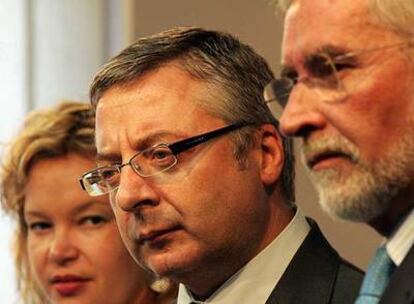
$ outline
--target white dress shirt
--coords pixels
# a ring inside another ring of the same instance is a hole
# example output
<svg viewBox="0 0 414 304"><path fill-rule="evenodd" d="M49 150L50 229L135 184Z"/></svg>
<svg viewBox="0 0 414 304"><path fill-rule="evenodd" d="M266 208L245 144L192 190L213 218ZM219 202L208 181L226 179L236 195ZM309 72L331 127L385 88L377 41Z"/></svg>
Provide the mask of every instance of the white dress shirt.
<svg viewBox="0 0 414 304"><path fill-rule="evenodd" d="M386 248L389 255L392 260L398 267L402 262L408 253L410 249L414 243L414 208L403 221L401 225L394 231L386 242Z"/></svg>
<svg viewBox="0 0 414 304"><path fill-rule="evenodd" d="M309 232L310 227L302 213L298 208L293 219L277 237L262 251L242 268L231 277L213 294L206 300L202 302L194 300L190 293L184 285L180 284L177 304L201 303L224 304L235 303L240 304L265 303L274 288L288 266L290 262Z"/></svg>

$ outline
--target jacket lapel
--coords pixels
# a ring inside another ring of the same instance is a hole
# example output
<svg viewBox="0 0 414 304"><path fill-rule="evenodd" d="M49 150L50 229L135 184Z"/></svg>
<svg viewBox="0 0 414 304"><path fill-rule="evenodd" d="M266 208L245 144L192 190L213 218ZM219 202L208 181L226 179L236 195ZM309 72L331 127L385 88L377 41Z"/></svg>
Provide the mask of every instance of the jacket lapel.
<svg viewBox="0 0 414 304"><path fill-rule="evenodd" d="M409 304L414 303L414 244L399 267L395 271L391 278L391 280L379 304L393 304L397 303L402 304Z"/></svg>
<svg viewBox="0 0 414 304"><path fill-rule="evenodd" d="M280 280L272 292L265 304L290 304L294 303L321 304L329 303L333 290L335 281L340 263L340 259L336 251L331 247L323 236L316 223L309 219L311 230L297 252Z"/></svg>

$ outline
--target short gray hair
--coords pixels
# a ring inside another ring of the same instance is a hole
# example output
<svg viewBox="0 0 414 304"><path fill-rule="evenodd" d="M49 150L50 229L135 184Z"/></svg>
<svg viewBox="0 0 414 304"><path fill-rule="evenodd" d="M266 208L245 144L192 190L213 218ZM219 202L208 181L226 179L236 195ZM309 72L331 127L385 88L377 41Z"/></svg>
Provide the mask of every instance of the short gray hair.
<svg viewBox="0 0 414 304"><path fill-rule="evenodd" d="M168 30L155 35L140 39L109 61L95 76L90 88L90 99L94 110L105 91L112 87L127 85L135 81L145 74L173 61L178 63L181 68L194 78L205 82L212 98L208 100L199 101L206 110L227 122L244 122L256 125L268 123L278 126L278 122L268 108L263 99L263 89L274 77L266 61L249 46L241 42L230 34L198 28L187 27ZM281 192L287 202L294 202L294 157L292 140L281 136L284 152L285 161L280 181ZM253 143L254 139L252 128L245 128L235 133L234 137L236 158L241 160Z"/></svg>
<svg viewBox="0 0 414 304"><path fill-rule="evenodd" d="M411 40L414 35L414 1L408 0L369 0L368 5L373 17L388 28L403 36L409 36ZM282 11L286 12L288 9L296 0L274 0Z"/></svg>

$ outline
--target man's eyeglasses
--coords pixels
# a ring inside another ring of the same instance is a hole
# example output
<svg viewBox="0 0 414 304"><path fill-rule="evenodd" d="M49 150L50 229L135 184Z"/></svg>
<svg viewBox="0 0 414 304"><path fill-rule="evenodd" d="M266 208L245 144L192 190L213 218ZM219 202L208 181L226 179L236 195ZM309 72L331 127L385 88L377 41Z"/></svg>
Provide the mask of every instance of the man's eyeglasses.
<svg viewBox="0 0 414 304"><path fill-rule="evenodd" d="M322 101L334 103L344 100L348 95L351 88L344 83L341 79L341 71L345 71L356 66L357 62L356 56L364 54L392 48L403 47L409 47L413 46L413 41L406 41L385 46L375 48L349 52L336 55L331 52L322 52L311 56L306 60L304 65L308 75L304 77L299 77L296 71L292 69L284 69L281 74L281 77L276 78L267 85L264 90L264 97L266 102L274 114L278 117L288 102L290 94L296 85L300 83L304 84L308 89L312 89Z"/></svg>
<svg viewBox="0 0 414 304"><path fill-rule="evenodd" d="M102 166L84 173L79 179L82 189L92 196L97 196L105 194L117 189L120 183L120 177L121 169L129 164L135 173L142 177L148 177L153 176L168 170L175 166L178 161L177 155L182 152L208 141L209 140L239 129L248 125L244 123L235 123L219 129L172 143L161 143L136 153L127 163L121 164Z"/></svg>

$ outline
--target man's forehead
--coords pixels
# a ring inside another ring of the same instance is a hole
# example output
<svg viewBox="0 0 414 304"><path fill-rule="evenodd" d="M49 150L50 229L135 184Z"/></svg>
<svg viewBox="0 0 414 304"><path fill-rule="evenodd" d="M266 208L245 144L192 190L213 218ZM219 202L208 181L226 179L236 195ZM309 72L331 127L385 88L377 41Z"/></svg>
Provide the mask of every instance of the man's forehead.
<svg viewBox="0 0 414 304"><path fill-rule="evenodd" d="M134 82L108 89L102 96L98 103L96 113L96 141L99 153L103 150L115 150L124 145L138 141L139 136L145 137L145 133L152 133L158 130L180 130L191 129L195 131L202 130L198 122L206 118L207 112L200 104L203 100L209 96L206 84L195 79L174 65L170 64L146 74L141 77Z"/></svg>
<svg viewBox="0 0 414 304"><path fill-rule="evenodd" d="M351 0L311 0L313 1L305 0L294 0L289 6L286 12L286 16L293 14L301 18L312 16L318 18L329 16L327 17L333 20L338 19L342 19L344 16L354 18L358 16L366 15L371 13L372 6L371 5L371 0L361 0L357 1Z"/></svg>
<svg viewBox="0 0 414 304"><path fill-rule="evenodd" d="M365 0L359 1L344 0L340 1L334 0L317 0L311 1L299 0L294 2L287 12L285 20L282 50L282 60L284 64L290 64L293 62L303 61L303 57L311 55L325 48L332 48L345 49L353 44L352 41L356 42L363 31L369 31L372 26L372 19L368 17L368 7Z"/></svg>
<svg viewBox="0 0 414 304"><path fill-rule="evenodd" d="M130 149L137 150L141 149L143 144L148 144L155 140L159 140L163 137L174 134L175 135L185 134L186 129L195 128L197 120L189 110L186 115L180 116L167 111L160 112L144 113L131 117L133 115L127 115L123 118L112 120L103 115L101 119L96 119L96 144L99 154L121 154L121 150ZM113 115L109 111L107 115Z"/></svg>
<svg viewBox="0 0 414 304"><path fill-rule="evenodd" d="M106 154L120 155L122 151L141 149L143 144L159 139L160 136L169 136L168 134L176 136L192 135L194 133L202 133L209 124L216 119L196 103L189 103L183 104L171 102L161 102L160 106L148 104L143 106L138 100L127 104L110 106L106 107L104 103L97 109L96 128L96 144L99 154L108 155Z"/></svg>
<svg viewBox="0 0 414 304"><path fill-rule="evenodd" d="M168 124L187 120L191 121L193 115L198 115L202 112L205 112L198 102L191 100L184 100L179 97L169 98L167 90L170 90L173 94L173 89L166 89L163 95L155 96L145 95L135 98L115 98L111 100L102 100L98 105L96 111L96 120L97 128L109 127L114 128L119 126L128 127L139 125L143 127L156 125L165 122ZM111 123L116 122L116 124Z"/></svg>

